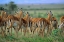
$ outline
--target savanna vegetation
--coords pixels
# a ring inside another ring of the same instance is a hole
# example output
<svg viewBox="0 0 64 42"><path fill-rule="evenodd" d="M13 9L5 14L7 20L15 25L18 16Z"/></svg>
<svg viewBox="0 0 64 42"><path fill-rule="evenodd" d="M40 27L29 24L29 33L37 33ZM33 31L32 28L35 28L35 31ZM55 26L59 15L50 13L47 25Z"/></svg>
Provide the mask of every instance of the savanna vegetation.
<svg viewBox="0 0 64 42"><path fill-rule="evenodd" d="M47 18L47 12L51 10L53 14L53 16L57 18L57 19L60 24L59 20L61 16L64 16L64 4L41 4L35 5L37 4L33 4L29 5L31 4L27 5L29 4L23 5L18 5L17 3L17 6L14 2L10 2L10 3L2 5L0 5L0 10L4 10L9 14L10 14L14 13L22 8L23 10L23 11L27 12L28 11L30 15L30 16L35 17L42 17ZM21 34L21 31L19 31L18 35L19 35L18 39L14 34L14 30L13 33L13 35L12 36L8 35L4 37L2 37L1 33L0 36L0 42L64 42L64 34L61 34L62 31L59 29L55 29L57 30L53 30L51 34L52 35L46 36L46 33L44 37L41 37L35 34L36 35L32 35L34 36L28 34L25 36Z"/></svg>

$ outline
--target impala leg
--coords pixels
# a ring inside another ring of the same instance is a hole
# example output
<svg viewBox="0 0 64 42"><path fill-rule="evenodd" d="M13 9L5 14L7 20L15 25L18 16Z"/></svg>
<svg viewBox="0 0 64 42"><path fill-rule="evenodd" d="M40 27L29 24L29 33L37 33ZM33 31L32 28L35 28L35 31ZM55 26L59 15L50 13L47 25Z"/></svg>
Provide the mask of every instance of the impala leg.
<svg viewBox="0 0 64 42"><path fill-rule="evenodd" d="M1 29L2 35L4 38L4 34L3 27Z"/></svg>
<svg viewBox="0 0 64 42"><path fill-rule="evenodd" d="M36 23L33 23L33 35L35 33L36 27Z"/></svg>
<svg viewBox="0 0 64 42"><path fill-rule="evenodd" d="M12 35L12 27L11 29L11 37Z"/></svg>
<svg viewBox="0 0 64 42"><path fill-rule="evenodd" d="M21 29L21 34L22 32L22 27Z"/></svg>
<svg viewBox="0 0 64 42"><path fill-rule="evenodd" d="M49 24L49 32L51 35L52 30L51 32L51 26Z"/></svg>
<svg viewBox="0 0 64 42"><path fill-rule="evenodd" d="M11 25L7 28L7 32L10 36L12 31L11 28L12 30L12 25Z"/></svg>
<svg viewBox="0 0 64 42"><path fill-rule="evenodd" d="M18 28L16 28L16 37L18 37Z"/></svg>
<svg viewBox="0 0 64 42"><path fill-rule="evenodd" d="M6 26L4 26L3 30L5 37L6 35Z"/></svg>
<svg viewBox="0 0 64 42"><path fill-rule="evenodd" d="M47 33L47 37L50 33L50 28L48 24Z"/></svg>
<svg viewBox="0 0 64 42"><path fill-rule="evenodd" d="M42 35L44 38L45 28L45 22L42 22Z"/></svg>
<svg viewBox="0 0 64 42"><path fill-rule="evenodd" d="M6 25L5 28L5 35L7 35L6 30Z"/></svg>
<svg viewBox="0 0 64 42"><path fill-rule="evenodd" d="M7 28L7 34L10 35L10 28Z"/></svg>
<svg viewBox="0 0 64 42"><path fill-rule="evenodd" d="M43 28L42 33L42 37L44 37L44 32L45 30Z"/></svg>
<svg viewBox="0 0 64 42"><path fill-rule="evenodd" d="M26 27L24 30L24 37L26 34Z"/></svg>

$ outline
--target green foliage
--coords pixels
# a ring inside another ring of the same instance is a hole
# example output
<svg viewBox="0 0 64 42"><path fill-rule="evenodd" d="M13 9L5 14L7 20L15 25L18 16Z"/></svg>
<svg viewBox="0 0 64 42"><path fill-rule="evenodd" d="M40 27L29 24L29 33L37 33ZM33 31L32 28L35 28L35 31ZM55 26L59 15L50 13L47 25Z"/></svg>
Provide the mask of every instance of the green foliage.
<svg viewBox="0 0 64 42"><path fill-rule="evenodd" d="M15 3L11 1L8 5L9 5L9 10L14 11L15 8L17 8L16 4L13 4Z"/></svg>
<svg viewBox="0 0 64 42"><path fill-rule="evenodd" d="M9 11L11 13L15 10L17 10L17 5L13 3L15 2L11 1L8 5Z"/></svg>
<svg viewBox="0 0 64 42"><path fill-rule="evenodd" d="M0 42L5 42L10 41L10 42L15 40L19 40L18 39L12 36L6 36L4 37L0 36Z"/></svg>
<svg viewBox="0 0 64 42"><path fill-rule="evenodd" d="M61 33L60 35L61 30L59 29L55 29L57 30L53 30L51 34L52 35L41 37L37 35L33 35L33 36L27 34L27 36L21 35L21 33L19 34L20 38L19 36L18 38L12 35L13 36L8 36L4 37L0 36L0 42L8 42L6 41L13 42L64 42L64 35L63 37Z"/></svg>
<svg viewBox="0 0 64 42"><path fill-rule="evenodd" d="M0 7L0 10L4 10L4 8L2 7Z"/></svg>
<svg viewBox="0 0 64 42"><path fill-rule="evenodd" d="M58 34L57 35L58 31L57 29L55 30L53 30L51 34L55 36L59 35Z"/></svg>
<svg viewBox="0 0 64 42"><path fill-rule="evenodd" d="M57 42L63 42L64 41L64 37L63 34L60 33L62 33L61 30L62 29L57 29L53 30L50 36L54 38L53 39Z"/></svg>

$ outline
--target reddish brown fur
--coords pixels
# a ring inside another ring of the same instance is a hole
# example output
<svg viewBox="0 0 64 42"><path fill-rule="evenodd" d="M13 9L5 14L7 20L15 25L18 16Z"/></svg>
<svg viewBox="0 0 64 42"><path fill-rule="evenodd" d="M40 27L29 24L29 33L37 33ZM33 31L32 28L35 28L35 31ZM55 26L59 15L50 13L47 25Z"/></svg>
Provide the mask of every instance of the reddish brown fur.
<svg viewBox="0 0 64 42"><path fill-rule="evenodd" d="M20 20L16 17L14 15L8 15L7 19L8 19L8 23L10 21L9 25L7 26L8 27L8 32L9 30L12 29L12 26L16 32L16 33L18 33L18 28L20 28ZM13 26L15 22L17 24L17 27L15 27ZM18 34L16 34L18 38ZM12 33L12 30L11 30L11 33ZM11 34L12 35L12 34Z"/></svg>
<svg viewBox="0 0 64 42"><path fill-rule="evenodd" d="M7 21L0 16L0 24L2 36L5 36L6 35L5 31L7 30L5 28L7 27L3 28L3 26L6 26L6 23L5 22Z"/></svg>
<svg viewBox="0 0 64 42"><path fill-rule="evenodd" d="M57 29L58 25L57 19L54 17L52 17L52 21L51 24L52 22L52 27L53 29Z"/></svg>
<svg viewBox="0 0 64 42"><path fill-rule="evenodd" d="M61 29L62 31L64 31L64 16L63 16L60 18L60 22L61 22L60 24L62 24ZM63 23L63 24L62 24Z"/></svg>
<svg viewBox="0 0 64 42"><path fill-rule="evenodd" d="M46 31L44 30L47 29L47 33L48 35L50 31L50 27L48 26L50 26L50 22L44 18L40 19L43 21L43 26L44 24L43 29L43 33ZM47 27L48 28L46 28L46 27Z"/></svg>
<svg viewBox="0 0 64 42"><path fill-rule="evenodd" d="M64 17L63 15L60 19L60 22L63 23L64 23Z"/></svg>
<svg viewBox="0 0 64 42"><path fill-rule="evenodd" d="M3 30L5 31L4 33L6 34L6 27L7 16L8 16L6 12L5 11L1 11L1 16L0 17L1 17L0 21L1 23L0 24L4 26Z"/></svg>
<svg viewBox="0 0 64 42"><path fill-rule="evenodd" d="M25 27L24 36L28 30L29 22L30 16L29 18L29 14L28 11L25 17L21 19L22 21L22 25Z"/></svg>
<svg viewBox="0 0 64 42"><path fill-rule="evenodd" d="M11 28L12 29L14 22L19 25L18 26L17 28L16 26L16 33L21 26L21 19L23 16L23 12L21 11L18 12L20 13L13 15L8 15L7 20L9 21L10 19L10 25L8 27L9 30ZM15 22L16 21L18 22ZM14 28L15 28L15 27L14 26ZM11 32L12 32L12 31L11 30Z"/></svg>
<svg viewBox="0 0 64 42"><path fill-rule="evenodd" d="M40 31L40 27L42 24L43 27L42 26L43 33L47 25L49 30L49 25L50 25L49 21L48 21L44 18L32 18L32 23L34 23L33 26L35 27L37 23L38 28L33 28L36 30L33 30L39 32ZM40 25L39 27L39 23L40 21ZM42 21L43 22L43 26L42 23Z"/></svg>

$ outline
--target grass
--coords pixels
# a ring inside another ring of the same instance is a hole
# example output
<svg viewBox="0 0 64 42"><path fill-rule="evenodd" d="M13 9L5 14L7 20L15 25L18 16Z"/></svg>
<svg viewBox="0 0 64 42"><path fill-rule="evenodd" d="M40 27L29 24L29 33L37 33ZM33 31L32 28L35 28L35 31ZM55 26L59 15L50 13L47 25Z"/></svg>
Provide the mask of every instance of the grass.
<svg viewBox="0 0 64 42"><path fill-rule="evenodd" d="M41 37L37 35L33 35L33 36L27 34L27 36L25 36L20 33L17 35L19 35L18 39L15 35L10 36L10 35L3 37L0 35L0 42L64 42L64 37L61 33L60 35L61 30L59 29L55 29L57 30L53 30L49 36L44 35L46 36L45 37Z"/></svg>
<svg viewBox="0 0 64 42"><path fill-rule="evenodd" d="M20 8L27 9L62 9L64 6L64 4L18 4L16 5Z"/></svg>
<svg viewBox="0 0 64 42"><path fill-rule="evenodd" d="M24 12L29 12L30 16L32 17L36 17L47 18L47 11L51 11L49 10L34 10L36 11L32 10L28 10ZM51 10L53 14L54 18L55 16L59 23L61 21L59 21L61 16L64 16L64 10Z"/></svg>

